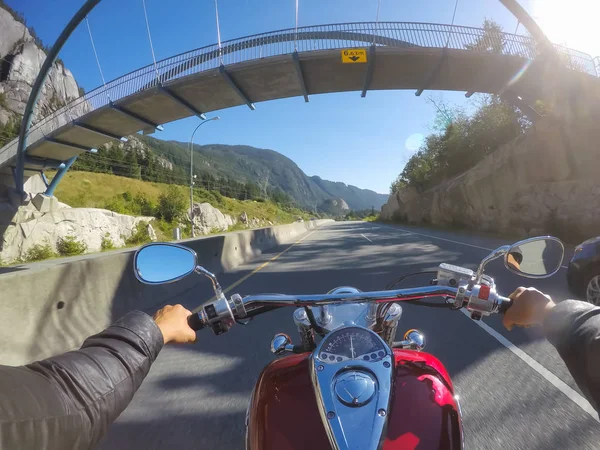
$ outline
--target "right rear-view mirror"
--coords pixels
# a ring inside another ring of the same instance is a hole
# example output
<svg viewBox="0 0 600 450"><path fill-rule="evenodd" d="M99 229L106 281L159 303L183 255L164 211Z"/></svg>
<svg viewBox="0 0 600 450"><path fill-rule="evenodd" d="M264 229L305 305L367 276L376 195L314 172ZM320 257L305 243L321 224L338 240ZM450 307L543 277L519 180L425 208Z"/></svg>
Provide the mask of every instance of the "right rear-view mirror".
<svg viewBox="0 0 600 450"><path fill-rule="evenodd" d="M554 274L560 269L564 254L564 246L560 240L554 237L545 236L528 239L518 242L510 246L504 256L504 260L506 268L514 273L531 278L543 278L548 277Z"/></svg>

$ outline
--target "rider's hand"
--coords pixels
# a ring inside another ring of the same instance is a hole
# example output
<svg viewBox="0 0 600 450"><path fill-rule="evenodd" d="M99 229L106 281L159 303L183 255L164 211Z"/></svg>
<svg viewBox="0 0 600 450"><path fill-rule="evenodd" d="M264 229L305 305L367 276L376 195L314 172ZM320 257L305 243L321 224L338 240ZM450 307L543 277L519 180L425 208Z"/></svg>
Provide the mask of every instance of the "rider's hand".
<svg viewBox="0 0 600 450"><path fill-rule="evenodd" d="M508 297L514 301L504 315L503 322L504 326L510 331L515 325L520 326L528 326L542 324L547 314L555 305L550 296L546 295L534 288L529 288L519 287Z"/></svg>
<svg viewBox="0 0 600 450"><path fill-rule="evenodd" d="M179 304L173 306L168 304L156 312L152 317L162 333L165 345L171 342L180 343L192 343L196 341L197 336L195 331L188 326L188 318L192 313L181 305Z"/></svg>

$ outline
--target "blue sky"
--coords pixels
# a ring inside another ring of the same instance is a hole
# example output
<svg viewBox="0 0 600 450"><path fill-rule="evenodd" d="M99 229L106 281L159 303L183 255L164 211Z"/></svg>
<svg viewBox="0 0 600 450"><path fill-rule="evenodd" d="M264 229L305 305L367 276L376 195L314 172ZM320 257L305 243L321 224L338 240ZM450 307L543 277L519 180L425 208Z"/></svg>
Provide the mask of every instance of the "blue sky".
<svg viewBox="0 0 600 450"><path fill-rule="evenodd" d="M417 98L412 91L370 91L365 99L358 92L313 96L307 105L301 97L256 104L256 111L251 111L245 106L218 111L221 120L206 125L196 136L196 143L244 144L277 150L295 161L307 174L368 188L385 193L414 150L415 135L428 134L435 110L426 100L428 94L461 105L469 105L462 92L427 92ZM104 74L107 81L152 62L146 31L141 0L102 0L90 15L89 19ZM156 58L160 59L217 42L213 0L146 0ZM595 55L600 55L600 44L597 38L597 25L592 22L600 13L596 0L521 0L522 4L539 22L552 40ZM222 40L294 26L295 0L218 0ZM12 7L22 13L47 45L52 44L84 0L4 0ZM375 20L378 0L299 0L299 25ZM451 23L454 0L381 0L380 20ZM83 23L73 34L60 55L79 83L88 91L102 84L86 29ZM517 21L497 0L459 0L455 24L478 27L486 17L497 21L509 32L514 32ZM191 118L164 125L165 131L154 134L156 138L187 141L199 119Z"/></svg>

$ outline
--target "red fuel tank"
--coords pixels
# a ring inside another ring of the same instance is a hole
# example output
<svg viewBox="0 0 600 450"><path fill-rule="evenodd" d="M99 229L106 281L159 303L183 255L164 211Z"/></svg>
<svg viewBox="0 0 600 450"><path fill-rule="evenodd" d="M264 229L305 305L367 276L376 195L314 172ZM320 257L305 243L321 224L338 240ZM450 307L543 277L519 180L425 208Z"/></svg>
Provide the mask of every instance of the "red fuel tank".
<svg viewBox="0 0 600 450"><path fill-rule="evenodd" d="M396 367L391 405L383 450L418 449L446 449L457 450L462 448L462 430L459 409L454 396L452 383L442 363L435 357L427 353L394 349ZM327 450L331 449L318 409L309 371L309 352L275 360L264 369L255 387L251 401L247 421L247 447L252 450L289 450L294 449Z"/></svg>

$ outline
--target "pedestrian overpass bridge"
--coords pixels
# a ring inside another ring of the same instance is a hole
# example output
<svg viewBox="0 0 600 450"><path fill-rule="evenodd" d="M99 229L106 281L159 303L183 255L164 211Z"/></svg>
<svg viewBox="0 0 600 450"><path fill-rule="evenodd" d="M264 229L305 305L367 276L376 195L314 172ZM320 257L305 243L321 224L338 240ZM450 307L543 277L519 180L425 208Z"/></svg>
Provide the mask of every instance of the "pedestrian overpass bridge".
<svg viewBox="0 0 600 450"><path fill-rule="evenodd" d="M558 58L542 54L531 37L502 33L490 33L478 28L427 23L374 22L334 24L281 30L232 40L183 53L136 70L89 92L41 120L29 130L24 177L36 174L46 168L67 169L77 155L90 151L107 142L141 131L152 133L166 123L194 115L204 118L204 113L246 104L252 111L259 102L297 96L308 102L310 95L358 90L364 98L369 90L412 89L419 95L425 90L465 91L468 97L476 92L499 94L518 106L531 117L535 118L536 112L531 106L539 99L553 99L563 94L571 95L580 88L600 99L600 59L556 45ZM0 149L0 175L6 179L15 170L17 143L16 139Z"/></svg>

